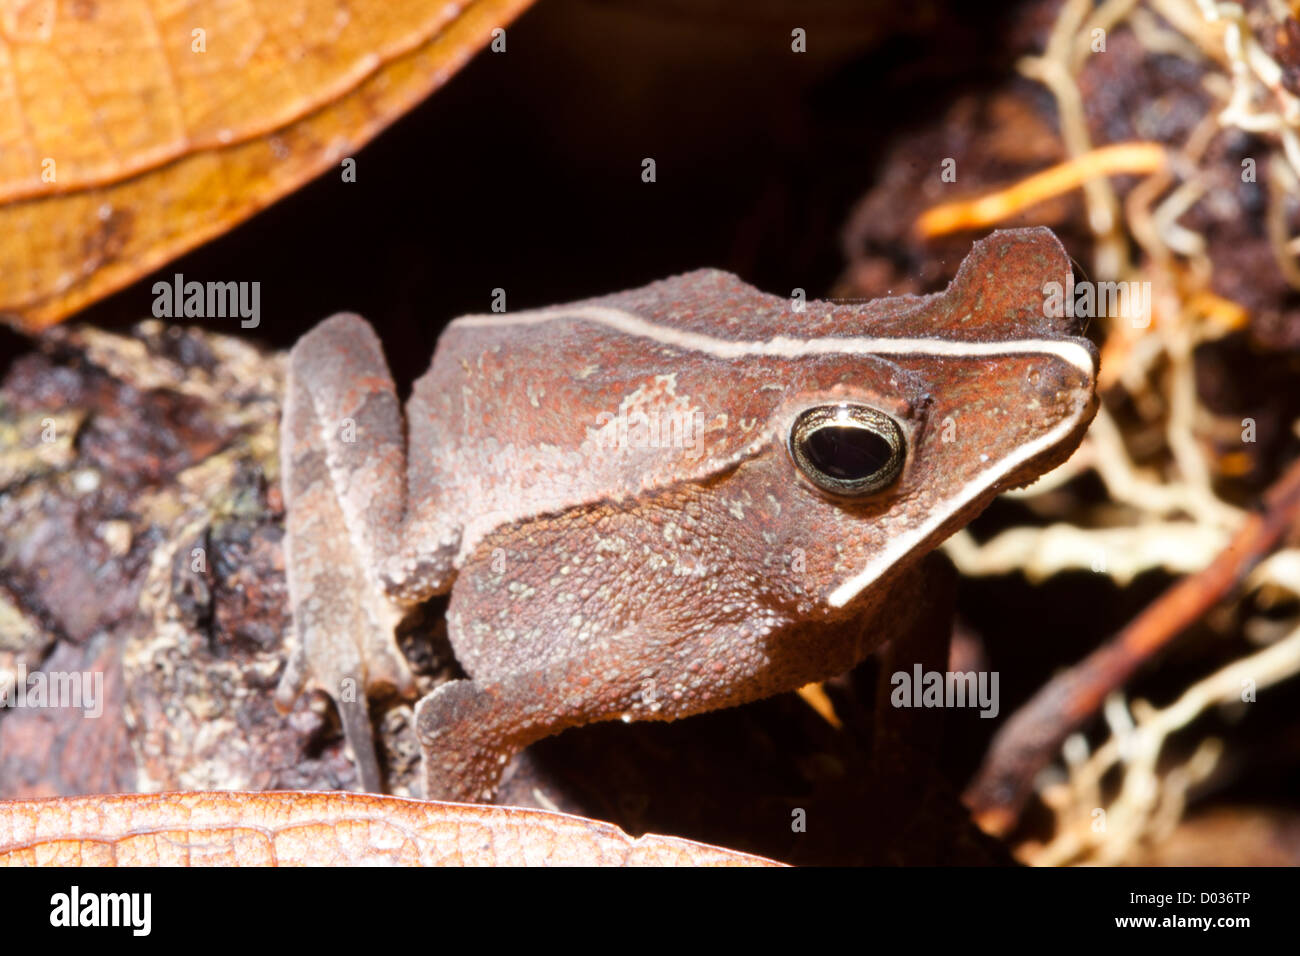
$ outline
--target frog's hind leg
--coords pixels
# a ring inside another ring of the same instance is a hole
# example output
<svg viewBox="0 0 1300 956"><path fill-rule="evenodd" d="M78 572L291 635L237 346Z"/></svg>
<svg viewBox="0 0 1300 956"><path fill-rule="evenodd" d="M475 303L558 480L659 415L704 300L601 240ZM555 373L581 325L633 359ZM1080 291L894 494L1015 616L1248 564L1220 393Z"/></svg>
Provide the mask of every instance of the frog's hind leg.
<svg viewBox="0 0 1300 956"><path fill-rule="evenodd" d="M384 683L413 694L413 680L393 636L402 611L385 595L377 574L385 558L396 550L405 499L403 428L395 390L376 335L363 318L336 314L301 339L290 353L281 434L282 483L286 496L286 566L290 598L298 643L275 696L278 707L287 709L308 682L325 690L336 702L363 788L376 792L382 787L367 704L367 689Z"/></svg>
<svg viewBox="0 0 1300 956"><path fill-rule="evenodd" d="M489 683L468 679L444 683L420 701L416 709L416 730L423 754L426 799L489 803L494 797L503 772L510 759L532 743L567 728L610 718L632 708L640 694L641 686L619 676L599 683L591 678L593 660L576 657Z"/></svg>

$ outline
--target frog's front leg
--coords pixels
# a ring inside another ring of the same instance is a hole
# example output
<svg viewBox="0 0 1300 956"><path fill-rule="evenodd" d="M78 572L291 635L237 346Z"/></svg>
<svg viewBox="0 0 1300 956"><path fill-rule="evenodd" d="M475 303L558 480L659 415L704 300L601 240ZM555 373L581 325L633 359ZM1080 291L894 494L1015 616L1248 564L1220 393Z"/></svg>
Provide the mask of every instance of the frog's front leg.
<svg viewBox="0 0 1300 956"><path fill-rule="evenodd" d="M382 784L367 703L367 690L385 683L411 696L414 682L393 635L403 609L385 593L380 574L388 559L400 551L405 504L405 443L401 411L381 347L371 327L359 316L343 314L327 319L300 340L290 353L281 439L282 482L286 497L286 568L297 644L276 694L277 706L286 710L308 682L326 691L336 702L363 788L378 793Z"/></svg>
<svg viewBox="0 0 1300 956"><path fill-rule="evenodd" d="M753 701L844 673L882 644L904 638L935 611L925 599L926 584L918 568L895 574L883 601L868 600L856 613L836 621L779 620L777 616L675 628L649 617L634 623L626 631L587 638L567 633L557 621L551 645L571 652L533 662L510 653L510 642L462 625L466 615L474 616L475 587L455 591L448 615L452 641L475 677L441 685L416 705L416 729L423 753L427 798L478 803L492 801L508 760L534 742L568 728L606 720L670 720ZM471 567L461 574L472 578L482 570Z"/></svg>

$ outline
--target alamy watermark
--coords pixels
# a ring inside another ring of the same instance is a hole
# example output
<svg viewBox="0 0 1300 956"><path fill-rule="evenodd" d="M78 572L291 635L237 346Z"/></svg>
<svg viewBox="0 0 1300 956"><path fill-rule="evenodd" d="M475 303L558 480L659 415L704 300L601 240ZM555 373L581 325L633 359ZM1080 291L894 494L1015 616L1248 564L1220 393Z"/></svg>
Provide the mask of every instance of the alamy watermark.
<svg viewBox="0 0 1300 956"><path fill-rule="evenodd" d="M152 286L155 297L151 313L157 318L217 318L240 317L242 328L256 328L260 323L260 281L201 282L184 280L183 274L176 272L172 282L159 281Z"/></svg>
<svg viewBox="0 0 1300 956"><path fill-rule="evenodd" d="M1145 281L1094 282L1081 280L1068 287L1052 280L1043 286L1044 302L1044 315L1050 318L1092 318L1107 316L1129 320L1133 328L1147 328L1151 322L1152 294L1151 283Z"/></svg>
<svg viewBox="0 0 1300 956"><path fill-rule="evenodd" d="M675 448L685 450L687 458L697 459L704 454L704 413L687 409L671 409L653 413L621 409L618 413L602 412L597 416L595 430L590 436L593 446L599 449L656 448Z"/></svg>
<svg viewBox="0 0 1300 956"><path fill-rule="evenodd" d="M134 936L149 936L151 931L152 894L148 892L82 892L79 886L74 884L67 893L54 893L50 899L51 910L49 920L51 926L68 928L85 927L119 927L131 929Z"/></svg>
<svg viewBox="0 0 1300 956"><path fill-rule="evenodd" d="M890 699L892 706L899 708L980 708L981 718L995 718L999 712L999 672L993 671L947 672L925 671L918 662L911 672L897 671L891 675L891 682L894 686Z"/></svg>
<svg viewBox="0 0 1300 956"><path fill-rule="evenodd" d="M103 673L98 671L76 672L52 671L36 671L29 674L25 664L19 664L17 671L0 668L0 707L29 708L75 708L83 710L83 717L97 718L102 715L104 706Z"/></svg>

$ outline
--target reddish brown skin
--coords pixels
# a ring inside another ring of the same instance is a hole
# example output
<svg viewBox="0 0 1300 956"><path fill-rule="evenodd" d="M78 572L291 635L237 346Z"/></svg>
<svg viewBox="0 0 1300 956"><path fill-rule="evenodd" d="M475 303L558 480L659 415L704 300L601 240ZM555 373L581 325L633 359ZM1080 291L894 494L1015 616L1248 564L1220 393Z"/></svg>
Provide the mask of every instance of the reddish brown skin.
<svg viewBox="0 0 1300 956"><path fill-rule="evenodd" d="M508 758L533 741L568 727L616 717L667 720L760 698L843 672L886 640L906 636L916 608L891 601L922 557L1008 486L1026 483L1072 453L1095 410L1095 373L1047 352L953 357L939 354L709 355L682 338L694 332L724 344L840 338L923 339L951 343L1020 341L1071 342L1095 356L1064 320L1044 317L1044 283L1070 281L1068 257L1048 230L1004 231L976 245L948 291L854 305L814 302L795 313L789 300L759 293L726 273L704 270L555 310L602 308L643 323L613 327L583 316L492 325L472 318L450 326L406 408L410 444L379 342L358 316L334 316L301 340L292 352L283 434L291 594L301 646L280 688L283 704L310 678L337 698L366 788L379 787L363 690L381 681L410 684L391 632L404 609L450 588L449 636L469 679L444 684L419 703L416 714L430 798L490 800ZM893 415L906 436L907 462L892 485L862 500L820 492L795 467L785 443L793 417L812 405L846 399ZM681 405L701 414L703 447L599 447L597 427L634 395L652 412ZM829 597L895 542L931 521L937 522L843 607ZM975 492L966 489L1050 434L1058 438ZM339 440L348 419L356 423L354 441Z"/></svg>

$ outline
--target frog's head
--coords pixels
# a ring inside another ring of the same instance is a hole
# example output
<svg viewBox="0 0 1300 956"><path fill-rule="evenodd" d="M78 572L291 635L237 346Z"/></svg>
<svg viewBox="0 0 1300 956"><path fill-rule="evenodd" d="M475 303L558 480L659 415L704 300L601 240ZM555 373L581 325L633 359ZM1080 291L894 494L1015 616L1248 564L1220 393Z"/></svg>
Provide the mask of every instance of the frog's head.
<svg viewBox="0 0 1300 956"><path fill-rule="evenodd" d="M702 270L609 296L535 312L461 318L445 334L434 368L416 390L428 406L445 405L441 431L425 437L420 419L412 418L413 455L438 463L438 508L464 517L463 550L476 548L484 534L575 510L641 515L644 527L623 542L649 566L677 568L673 586L740 595L762 589L771 604L836 615L873 587L886 587L891 573L915 562L1009 487L1028 483L1074 451L1095 410L1095 350L1059 312L1072 287L1069 259L1050 230L1001 231L976 244L945 292L849 304L764 295L724 271ZM568 532L579 548L603 544L580 522ZM690 604L697 614L710 597L702 590Z"/></svg>
<svg viewBox="0 0 1300 956"><path fill-rule="evenodd" d="M997 232L974 247L948 289L939 295L884 300L857 307L810 301L798 325L800 335L777 340L791 358L784 390L770 412L765 446L735 469L733 480L720 482L715 490L777 554L762 577L768 586L808 611L810 601L832 615L875 587L886 587L894 572L913 564L981 511L1001 491L1030 482L1072 454L1095 412L1096 350L1058 309L1072 288L1068 257L1048 229Z"/></svg>

